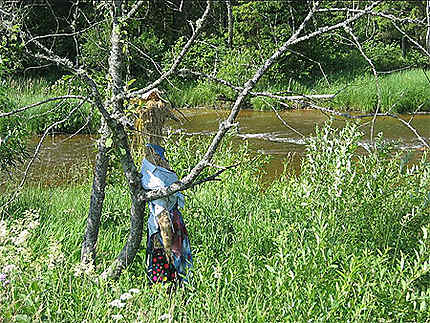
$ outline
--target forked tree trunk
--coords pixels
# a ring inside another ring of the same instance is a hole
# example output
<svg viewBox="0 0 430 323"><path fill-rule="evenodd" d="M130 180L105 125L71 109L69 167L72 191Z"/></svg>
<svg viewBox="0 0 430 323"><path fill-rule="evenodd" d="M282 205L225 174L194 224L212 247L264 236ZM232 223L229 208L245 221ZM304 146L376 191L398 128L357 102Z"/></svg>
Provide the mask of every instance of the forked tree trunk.
<svg viewBox="0 0 430 323"><path fill-rule="evenodd" d="M118 278L124 268L133 262L141 243L146 202L139 199L139 194L142 190L139 174L138 174L130 152L128 139L123 127L118 127L113 133L113 139L116 145L122 148L120 161L129 186L131 201L130 229L126 243L111 266L102 273L101 278ZM117 0L113 2L113 18L111 40L111 51L109 59L109 73L112 80L112 97L114 113L122 113L123 109L123 100L116 99L123 93L122 57L121 24L119 20L122 15L122 10L123 0Z"/></svg>
<svg viewBox="0 0 430 323"><path fill-rule="evenodd" d="M121 25L120 18L124 17L122 10L123 0L112 0L112 22L111 47L109 61L109 74L111 78L110 87L112 91L111 99L106 104L102 103L95 83L88 77L82 75L92 88L96 98L97 107L102 114L112 134L113 143L121 154L120 159L124 174L128 183L131 197L131 204L130 229L126 243L113 263L102 273L101 278L117 278L125 267L132 263L141 244L146 203L147 198L143 198L144 192L140 179L141 178L132 157L125 127L120 120L112 116L122 116L124 111L123 102L123 83L122 66L123 61L122 52L123 48L121 36ZM88 262L94 257L102 203L103 197L94 190L94 195L99 197L96 204L97 212L92 211L93 216L89 221L89 226L83 246L84 254L83 261ZM210 10L210 1L208 0L206 10L200 19L196 22L197 28L172 65L169 71L164 74L158 81L153 83L153 88L175 70L197 36ZM153 154L148 150L145 155L157 165L162 165L163 162L157 162L158 155ZM147 128L149 133L157 134L155 137L160 138L161 130ZM164 121L160 122L161 128ZM169 169L168 164L164 166Z"/></svg>
<svg viewBox="0 0 430 323"><path fill-rule="evenodd" d="M172 114L161 100L154 99L147 102L144 109L141 114L143 123L142 134L144 138L143 143L143 157L155 165L170 169L169 163L163 159L151 148L146 146L145 143L149 143L159 145L162 143L162 131L165 121ZM138 191L130 185L132 203L131 214L131 221L129 235L126 244L112 265L102 274L102 278L117 278L120 274L122 270L132 262L141 244L146 203L140 201L137 197Z"/></svg>

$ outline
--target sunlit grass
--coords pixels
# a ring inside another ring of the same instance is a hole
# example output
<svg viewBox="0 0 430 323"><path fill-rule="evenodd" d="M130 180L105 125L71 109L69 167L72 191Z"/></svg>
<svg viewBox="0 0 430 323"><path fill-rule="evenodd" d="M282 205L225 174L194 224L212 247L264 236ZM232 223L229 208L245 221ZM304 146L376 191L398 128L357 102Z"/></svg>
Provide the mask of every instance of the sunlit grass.
<svg viewBox="0 0 430 323"><path fill-rule="evenodd" d="M346 111L375 112L378 105L378 93L375 78L371 72L347 72L330 75L312 83L302 84L292 79L288 83L274 84L267 80L260 81L254 91L263 91L285 95L295 95L302 94L306 95L319 94L337 94L333 100L318 100L318 106L331 107L337 110ZM417 111L430 111L430 83L422 69L411 69L411 70L379 75L380 101L379 112L407 113ZM206 82L185 82L179 85L177 89L170 89L168 93L176 106L183 107L210 106L215 107L228 107L235 98L235 93L227 87L205 81ZM276 100L265 97L252 97L249 101L244 103L244 107L259 110L270 110L274 107L282 108ZM284 101L293 108L300 108L301 106L289 101ZM221 98L229 98L227 102Z"/></svg>
<svg viewBox="0 0 430 323"><path fill-rule="evenodd" d="M12 77L2 80L1 86L8 98L13 104L9 110L20 108L51 98L76 93L76 89L72 89L70 85L63 82L57 83L53 76L48 77ZM53 123L63 120L80 101L74 100L66 101L58 100L46 103L27 110L19 114L30 134L41 134ZM90 113L92 109L90 103L84 103L79 110L75 111L73 115L66 121L53 128L51 133L73 133L82 128L81 133L93 133L97 131L100 121L100 117L97 112ZM7 122L7 118L2 118L1 122ZM62 76L57 76L58 79Z"/></svg>
<svg viewBox="0 0 430 323"><path fill-rule="evenodd" d="M429 315L430 288L428 281L430 266L429 214L430 164L426 160L412 169L401 168L401 159L384 149L366 156L355 154L360 136L356 127L351 126L341 131L327 127L317 132L317 138L310 141L300 177L284 177L262 190L258 178L262 161L252 161L246 150L236 151L227 145L217 157L218 163L227 165L242 160L243 164L233 171L222 176L222 181L209 183L187 192L186 205L183 213L191 239L195 266L193 282L169 297L163 286L148 287L145 277L144 248L140 251L134 264L124 272L119 281L98 281L97 276L112 260L122 247L126 238L130 203L126 185L119 183L108 186L98 247L97 268L84 274L79 266L80 246L88 210L90 183L48 189L28 188L4 214L2 224L7 231L0 229L0 271L12 263L17 267L8 273L9 284L0 286L0 316L7 321L110 322L121 317L123 321L152 322L162 320L184 322L299 322L312 320L323 321L424 321ZM182 175L202 153L205 140L182 137L167 149L172 165ZM13 241L27 229L31 234L18 246ZM140 291L127 300L121 300L121 296L136 288Z"/></svg>
<svg viewBox="0 0 430 323"><path fill-rule="evenodd" d="M417 110L422 111L430 111L430 82L425 75L426 71L421 69L412 69L412 70L396 72L391 74L382 74L379 76L380 100L380 112L391 112L400 113L413 112ZM370 72L350 77L346 77L339 75L332 82L331 86L327 86L322 80L315 90L317 92L328 92L332 94L338 94L331 104L338 109L367 112L372 112L376 111L378 103L378 93L376 79Z"/></svg>

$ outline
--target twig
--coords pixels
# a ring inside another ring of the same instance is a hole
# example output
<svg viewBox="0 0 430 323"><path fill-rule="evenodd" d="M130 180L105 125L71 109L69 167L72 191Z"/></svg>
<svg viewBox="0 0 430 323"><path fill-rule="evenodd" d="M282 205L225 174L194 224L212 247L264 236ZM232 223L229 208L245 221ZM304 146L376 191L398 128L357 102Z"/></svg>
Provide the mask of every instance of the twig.
<svg viewBox="0 0 430 323"><path fill-rule="evenodd" d="M285 126L289 129L291 130L302 137L303 138L306 136L304 135L293 127L288 124L279 114L275 107L265 100L263 99L266 103L266 104L270 105L272 109L277 117L283 124Z"/></svg>
<svg viewBox="0 0 430 323"><path fill-rule="evenodd" d="M34 153L32 157L28 163L24 172L24 174L20 183L14 193L7 202L2 205L1 204L1 208L7 207L17 196L21 189L24 185L28 176L29 171L40 151L43 142L50 130L68 120L73 114L76 111L87 101L82 99L81 103L71 110L69 114L63 119L56 122L52 124L47 128L45 130L38 144L35 149Z"/></svg>
<svg viewBox="0 0 430 323"><path fill-rule="evenodd" d="M140 90L128 93L124 98L128 98L137 96L149 91L150 90L156 88L165 79L170 76L174 73L195 40L200 33L201 30L204 25L209 13L211 6L211 1L209 0L207 2L206 8L202 16L196 22L196 27L192 35L173 62L168 71L167 71L158 79L151 84Z"/></svg>
<svg viewBox="0 0 430 323"><path fill-rule="evenodd" d="M0 118L5 117L22 112L37 106L53 101L69 99L73 99L88 100L87 98L83 96L73 95L67 95L63 96L55 97L43 100L18 109L8 112L2 113L0 114Z"/></svg>

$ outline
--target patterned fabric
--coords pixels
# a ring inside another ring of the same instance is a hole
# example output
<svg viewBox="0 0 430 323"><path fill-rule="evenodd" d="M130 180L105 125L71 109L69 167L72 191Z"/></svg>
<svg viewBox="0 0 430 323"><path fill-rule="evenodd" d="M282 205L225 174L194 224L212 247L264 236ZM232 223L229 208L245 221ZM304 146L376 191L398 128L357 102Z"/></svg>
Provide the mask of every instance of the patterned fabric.
<svg viewBox="0 0 430 323"><path fill-rule="evenodd" d="M147 249L147 271L148 277L151 283L175 281L188 281L192 263L191 249L186 228L179 209L184 206L184 195L178 192L167 197L149 202L149 206L150 214L148 220ZM174 172L152 164L148 160L144 159L142 163L142 184L145 189L154 189L168 186L178 180L177 176ZM171 237L167 239L163 236L162 227L160 220L163 215L167 217Z"/></svg>

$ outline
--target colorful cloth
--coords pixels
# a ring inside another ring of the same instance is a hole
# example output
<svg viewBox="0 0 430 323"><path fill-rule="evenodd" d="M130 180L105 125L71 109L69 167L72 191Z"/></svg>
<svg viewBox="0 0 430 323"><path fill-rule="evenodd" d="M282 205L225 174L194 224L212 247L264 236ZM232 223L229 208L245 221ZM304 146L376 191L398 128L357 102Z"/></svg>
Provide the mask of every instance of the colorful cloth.
<svg viewBox="0 0 430 323"><path fill-rule="evenodd" d="M183 208L184 204L184 197L182 193L178 192L167 197L148 202L150 212L148 220L147 249L147 269L148 277L152 283L172 281L187 281L189 277L189 270L192 266L192 261L191 250L187 232L179 208ZM141 173L142 175L142 184L145 189L155 189L168 186L177 181L178 177L174 172L160 166L157 166L144 159L142 163ZM164 211L168 212L173 233L171 251L171 260L168 262L168 256L164 247L158 223L158 217ZM163 151L163 155L159 155L164 159L164 149L157 145L156 153Z"/></svg>

